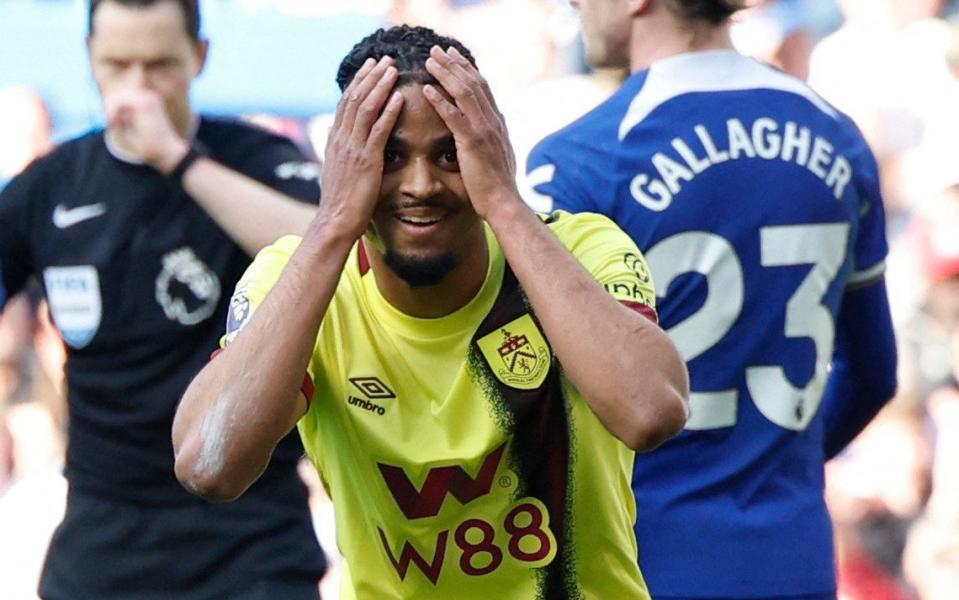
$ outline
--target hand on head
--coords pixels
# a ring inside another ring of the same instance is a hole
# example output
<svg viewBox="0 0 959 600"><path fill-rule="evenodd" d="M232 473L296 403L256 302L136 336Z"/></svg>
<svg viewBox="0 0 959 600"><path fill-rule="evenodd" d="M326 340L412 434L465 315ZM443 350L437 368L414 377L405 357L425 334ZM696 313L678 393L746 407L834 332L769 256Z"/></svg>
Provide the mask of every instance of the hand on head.
<svg viewBox="0 0 959 600"><path fill-rule="evenodd" d="M449 99L434 85L424 85L424 94L453 134L462 177L474 209L484 219L488 218L491 202L503 198L503 193L519 199L515 181L515 158L503 116L497 108L488 84L475 67L454 48L446 50L433 46L425 67L448 94Z"/></svg>
<svg viewBox="0 0 959 600"><path fill-rule="evenodd" d="M403 97L393 90L398 74L391 57L385 56L377 62L370 58L365 62L344 92L338 106L326 147L322 175L323 201L320 206L317 222L333 224L338 232L354 241L366 230L379 199L383 170L383 156L386 143L398 119L403 103Z"/></svg>

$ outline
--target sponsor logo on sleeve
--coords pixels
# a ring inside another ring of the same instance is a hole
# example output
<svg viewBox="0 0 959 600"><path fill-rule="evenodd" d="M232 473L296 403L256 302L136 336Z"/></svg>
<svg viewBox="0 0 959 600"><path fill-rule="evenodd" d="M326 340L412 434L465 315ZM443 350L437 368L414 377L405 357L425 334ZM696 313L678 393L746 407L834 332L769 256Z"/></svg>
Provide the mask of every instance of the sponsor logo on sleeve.
<svg viewBox="0 0 959 600"><path fill-rule="evenodd" d="M634 253L629 252L624 255L624 263L640 280L642 282L647 284L651 283L651 275L645 260L640 256Z"/></svg>
<svg viewBox="0 0 959 600"><path fill-rule="evenodd" d="M629 252L623 255L623 262L635 277L623 275L616 281L607 282L602 285L610 295L617 299L645 304L651 307L655 306L655 298L652 292L653 284L651 275L647 265L641 256L634 253Z"/></svg>
<svg viewBox="0 0 959 600"><path fill-rule="evenodd" d="M52 318L60 331L67 345L77 350L88 345L97 332L102 316L102 302L98 274L94 266L83 266L53 267L44 268L43 275L47 298Z"/></svg>
<svg viewBox="0 0 959 600"><path fill-rule="evenodd" d="M638 302L649 304L649 295L644 288L634 281L626 281L612 282L603 284L604 289L612 296L618 300Z"/></svg>
<svg viewBox="0 0 959 600"><path fill-rule="evenodd" d="M246 324L252 314L252 310L251 303L244 290L237 290L235 294L232 296L228 310L226 329L227 340L231 342L236 335Z"/></svg>

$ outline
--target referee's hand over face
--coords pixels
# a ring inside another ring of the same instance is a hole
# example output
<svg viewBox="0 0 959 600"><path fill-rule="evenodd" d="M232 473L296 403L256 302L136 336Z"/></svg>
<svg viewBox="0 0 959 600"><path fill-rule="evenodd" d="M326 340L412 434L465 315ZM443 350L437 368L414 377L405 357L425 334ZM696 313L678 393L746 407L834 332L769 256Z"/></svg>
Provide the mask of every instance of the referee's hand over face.
<svg viewBox="0 0 959 600"><path fill-rule="evenodd" d="M167 113L161 96L155 92L145 88L130 87L111 91L105 95L104 102L109 132L124 150L134 153L145 162L164 174L169 174L189 150L189 142L177 133Z"/></svg>

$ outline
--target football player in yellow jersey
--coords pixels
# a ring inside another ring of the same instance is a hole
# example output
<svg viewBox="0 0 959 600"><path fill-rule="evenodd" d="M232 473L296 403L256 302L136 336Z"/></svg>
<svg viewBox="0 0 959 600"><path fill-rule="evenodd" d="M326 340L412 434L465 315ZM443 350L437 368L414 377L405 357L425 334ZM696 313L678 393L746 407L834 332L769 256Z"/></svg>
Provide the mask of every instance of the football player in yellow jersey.
<svg viewBox="0 0 959 600"><path fill-rule="evenodd" d="M323 165L321 208L303 238L283 238L260 254L236 288L222 352L198 374L182 399L173 429L177 476L186 488L215 501L235 499L260 476L277 442L296 425L335 505L338 543L346 561L343 598L648 599L636 558L630 478L634 452L650 450L682 429L687 416L688 376L675 348L656 323L655 295L644 259L630 239L603 216L558 214L540 217L524 206L515 184L513 156L502 117L467 48L428 29L403 26L377 32L358 43L342 63L338 76L342 93Z"/></svg>

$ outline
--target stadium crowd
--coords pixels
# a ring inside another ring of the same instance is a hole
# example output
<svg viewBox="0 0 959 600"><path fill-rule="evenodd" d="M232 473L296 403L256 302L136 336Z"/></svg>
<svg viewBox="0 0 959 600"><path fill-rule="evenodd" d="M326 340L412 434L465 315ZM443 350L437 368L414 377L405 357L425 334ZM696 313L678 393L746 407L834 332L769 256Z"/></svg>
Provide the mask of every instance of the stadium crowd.
<svg viewBox="0 0 959 600"><path fill-rule="evenodd" d="M840 600L946 600L958 597L959 591L959 163L959 9L944 0L760 0L735 18L732 37L739 49L807 81L821 96L854 119L879 161L890 249L886 279L899 349L898 390L895 397L852 444L826 465L826 496L836 537L838 590ZM346 10L340 3L315 0L215 0L235 11L271 11L294 19L305 13L356 10L384 25L405 23L424 25L461 40L473 52L506 117L522 176L525 157L536 142L602 101L617 88L626 73L615 70L591 71L585 66L575 13L564 0L371 0ZM5 574L0 584L0 597L34 598L47 544L63 513L67 487L62 477L67 416L63 393L65 350L36 285L8 303L0 318L0 558ZM43 81L6 81L0 72L0 186L58 143L57 114L47 107L69 105L70 98L42 98ZM243 117L294 140L308 155L321 156L333 117L332 110L307 117L265 111ZM331 505L313 468L299 469L310 489L316 533L332 565L321 585L324 597L336 597L338 571ZM34 7L38 18L53 0L14 0ZM531 192L527 200L536 209L537 198ZM7 2L0 5L1 25Z"/></svg>

